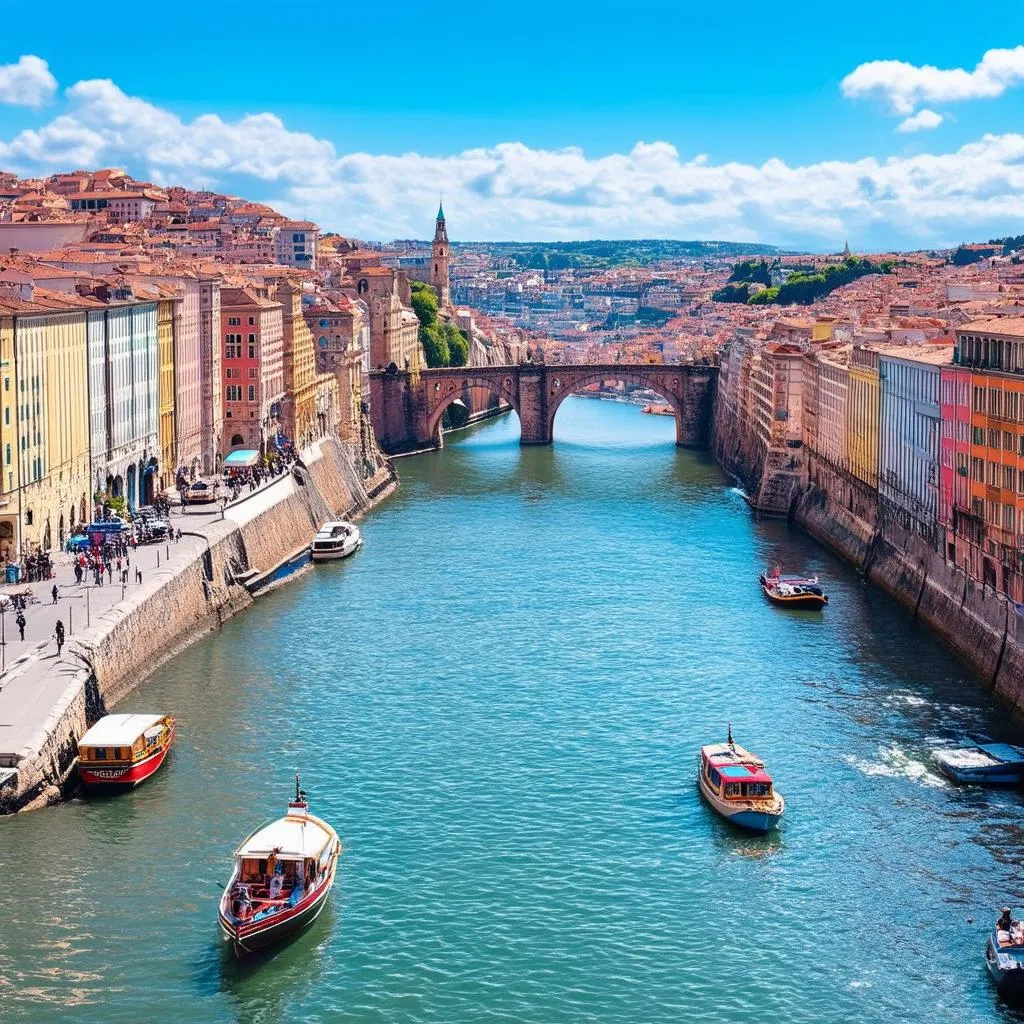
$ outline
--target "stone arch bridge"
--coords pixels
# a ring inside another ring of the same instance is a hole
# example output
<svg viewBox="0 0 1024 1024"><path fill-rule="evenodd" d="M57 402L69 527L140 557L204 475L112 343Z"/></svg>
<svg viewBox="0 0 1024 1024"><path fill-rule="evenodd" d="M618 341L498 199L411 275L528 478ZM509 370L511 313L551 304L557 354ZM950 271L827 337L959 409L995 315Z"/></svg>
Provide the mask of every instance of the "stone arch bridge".
<svg viewBox="0 0 1024 1024"><path fill-rule="evenodd" d="M371 417L378 442L390 453L440 446L442 413L454 402L467 396L471 388L486 388L517 412L521 426L521 443L535 445L551 444L554 417L563 399L594 383L615 379L649 388L663 396L675 414L677 445L696 448L708 446L718 368L708 364L558 364L524 363L517 365L466 367L422 370L415 374L394 369L370 371Z"/></svg>

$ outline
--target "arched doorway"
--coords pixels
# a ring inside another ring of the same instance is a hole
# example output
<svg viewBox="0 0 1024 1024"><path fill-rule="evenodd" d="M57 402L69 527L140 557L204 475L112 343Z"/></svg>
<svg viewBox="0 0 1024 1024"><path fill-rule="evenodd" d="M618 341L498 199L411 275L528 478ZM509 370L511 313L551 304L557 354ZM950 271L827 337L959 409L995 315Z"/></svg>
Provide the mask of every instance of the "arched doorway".
<svg viewBox="0 0 1024 1024"><path fill-rule="evenodd" d="M240 434L237 433L232 435L231 441L230 443L232 448L240 447L245 445L245 441L244 437Z"/></svg>
<svg viewBox="0 0 1024 1024"><path fill-rule="evenodd" d="M82 495L80 503L80 523L84 525L87 521L87 503L86 496Z"/></svg>
<svg viewBox="0 0 1024 1024"><path fill-rule="evenodd" d="M116 475L112 480L109 488L112 497L124 497L124 481L121 475Z"/></svg>
<svg viewBox="0 0 1024 1024"><path fill-rule="evenodd" d="M63 514L61 512L58 523L58 531L59 545L62 550L66 539L65 532L65 522Z"/></svg>
<svg viewBox="0 0 1024 1024"><path fill-rule="evenodd" d="M136 468L134 463L128 466L126 474L126 496L127 506L130 511L136 509Z"/></svg>
<svg viewBox="0 0 1024 1024"><path fill-rule="evenodd" d="M43 551L49 551L52 546L52 539L50 519L47 517L42 537L42 542L41 547Z"/></svg>

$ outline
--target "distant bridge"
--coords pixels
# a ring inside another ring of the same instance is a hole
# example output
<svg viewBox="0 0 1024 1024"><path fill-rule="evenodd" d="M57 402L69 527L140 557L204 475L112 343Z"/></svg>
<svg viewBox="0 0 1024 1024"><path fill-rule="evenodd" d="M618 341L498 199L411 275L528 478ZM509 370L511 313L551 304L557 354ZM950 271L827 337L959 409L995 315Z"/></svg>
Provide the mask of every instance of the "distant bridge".
<svg viewBox="0 0 1024 1024"><path fill-rule="evenodd" d="M643 386L662 395L675 414L677 445L698 448L708 446L717 367L709 364L560 364L524 363L517 365L466 367L421 370L418 375L395 369L370 371L371 417L378 442L391 453L441 445L441 420L446 409L458 399L467 400L471 388L486 388L516 411L520 419L522 445L551 444L554 417L563 399L594 383L612 380Z"/></svg>

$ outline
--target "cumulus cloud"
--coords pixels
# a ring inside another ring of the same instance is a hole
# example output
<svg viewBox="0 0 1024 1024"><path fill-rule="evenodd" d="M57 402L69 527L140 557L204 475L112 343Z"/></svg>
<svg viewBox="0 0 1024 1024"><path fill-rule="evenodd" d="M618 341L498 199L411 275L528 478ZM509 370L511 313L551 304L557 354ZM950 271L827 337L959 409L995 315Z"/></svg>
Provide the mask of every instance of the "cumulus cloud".
<svg viewBox="0 0 1024 1024"><path fill-rule="evenodd" d="M902 133L910 133L937 128L944 120L943 116L932 110L925 108L913 115L904 119L898 126L896 130Z"/></svg>
<svg viewBox="0 0 1024 1024"><path fill-rule="evenodd" d="M46 61L34 55L22 55L16 63L0 66L0 103L18 106L39 107L52 99L57 87L56 80L50 71Z"/></svg>
<svg viewBox="0 0 1024 1024"><path fill-rule="evenodd" d="M794 166L774 157L762 163L714 162L705 154L684 154L666 141L640 142L627 151L593 158L577 147L537 149L515 141L446 155L345 153L328 140L291 130L273 113L251 114L231 121L209 113L189 121L140 98L128 96L109 80L79 81L67 91L67 111L0 144L0 164L31 174L75 167L121 165L151 180L215 187L272 203L286 212L315 219L325 227L361 238L423 237L430 229L438 192L443 192L453 235L463 239L563 239L633 237L718 238L833 247L849 236L858 247L950 244L976 233L998 234L1024 219L1024 134L990 135L948 154L836 160Z"/></svg>
<svg viewBox="0 0 1024 1024"><path fill-rule="evenodd" d="M1011 49L990 49L972 71L963 68L941 69L931 65L917 66L900 60L878 60L861 64L841 81L842 93L849 98L875 97L887 101L896 114L909 115L918 104L925 102L937 103L998 97L1007 89L1024 81L1024 44Z"/></svg>

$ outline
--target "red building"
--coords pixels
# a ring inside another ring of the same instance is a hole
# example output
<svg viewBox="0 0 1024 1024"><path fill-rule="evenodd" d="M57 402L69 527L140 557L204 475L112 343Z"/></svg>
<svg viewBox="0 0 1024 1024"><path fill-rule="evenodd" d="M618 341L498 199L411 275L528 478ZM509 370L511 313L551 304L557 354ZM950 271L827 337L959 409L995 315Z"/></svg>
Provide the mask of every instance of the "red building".
<svg viewBox="0 0 1024 1024"><path fill-rule="evenodd" d="M280 406L284 391L283 362L283 316L281 304L260 294L253 286L242 288L223 287L221 291L222 386L224 390L223 454L239 448L264 450L276 442L279 424Z"/></svg>

